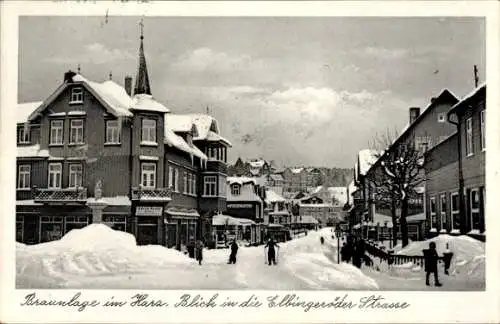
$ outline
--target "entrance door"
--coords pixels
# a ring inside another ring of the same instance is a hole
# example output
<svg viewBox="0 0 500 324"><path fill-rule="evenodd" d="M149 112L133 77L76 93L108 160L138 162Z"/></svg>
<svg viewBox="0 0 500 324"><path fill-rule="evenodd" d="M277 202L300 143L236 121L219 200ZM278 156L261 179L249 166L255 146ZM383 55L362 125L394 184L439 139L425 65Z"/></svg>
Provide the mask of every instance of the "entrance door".
<svg viewBox="0 0 500 324"><path fill-rule="evenodd" d="M138 245L159 244L160 239L158 236L158 217L141 216L143 217L138 217L137 231L137 235L136 239Z"/></svg>
<svg viewBox="0 0 500 324"><path fill-rule="evenodd" d="M150 224L138 224L137 239L137 244L139 245L143 245L158 244L157 226Z"/></svg>

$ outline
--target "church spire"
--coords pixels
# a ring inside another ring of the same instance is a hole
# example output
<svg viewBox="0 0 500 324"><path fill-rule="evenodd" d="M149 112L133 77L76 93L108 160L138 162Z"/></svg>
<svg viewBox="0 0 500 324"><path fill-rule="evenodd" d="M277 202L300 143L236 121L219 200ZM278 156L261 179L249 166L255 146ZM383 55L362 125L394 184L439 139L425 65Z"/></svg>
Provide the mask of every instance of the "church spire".
<svg viewBox="0 0 500 324"><path fill-rule="evenodd" d="M143 31L144 26L142 18L139 24L141 32L140 38L139 61L139 65L135 83L134 94L146 94L151 95L151 91L150 87L145 55L144 56L143 38L144 40Z"/></svg>

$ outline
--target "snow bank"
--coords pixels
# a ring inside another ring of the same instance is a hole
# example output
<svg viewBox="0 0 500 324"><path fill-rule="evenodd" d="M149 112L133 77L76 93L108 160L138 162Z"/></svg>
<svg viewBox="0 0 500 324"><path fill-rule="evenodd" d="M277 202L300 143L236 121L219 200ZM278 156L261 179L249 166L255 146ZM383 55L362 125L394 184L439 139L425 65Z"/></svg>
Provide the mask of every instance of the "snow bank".
<svg viewBox="0 0 500 324"><path fill-rule="evenodd" d="M300 279L307 282L311 287L321 289L358 289L362 290L369 289L379 289L376 281L365 275L357 268L350 264L344 263L337 264L337 241L331 228L323 228L317 231L309 231L308 235L285 243L281 244L281 248L286 256L284 263L287 268L291 271ZM319 242L322 236L325 240L323 245Z"/></svg>
<svg viewBox="0 0 500 324"><path fill-rule="evenodd" d="M428 249L430 242L435 242L438 254L441 255L445 252L447 243L449 246L449 250L454 253L453 257L457 260L470 260L476 256L485 254L485 243L465 235L459 236L454 236L443 234L434 238L423 241L413 242L406 247L398 251L397 254L408 255L423 255L422 249Z"/></svg>
<svg viewBox="0 0 500 324"><path fill-rule="evenodd" d="M102 275L112 275L120 273L134 273L143 272L148 269L168 265L193 263L194 261L178 251L165 248L161 246L137 246L134 236L128 233L114 230L104 224L92 224L84 228L72 230L59 240L32 246L16 243L16 273L19 281L30 281L40 277L62 283L69 277L73 275L83 276Z"/></svg>

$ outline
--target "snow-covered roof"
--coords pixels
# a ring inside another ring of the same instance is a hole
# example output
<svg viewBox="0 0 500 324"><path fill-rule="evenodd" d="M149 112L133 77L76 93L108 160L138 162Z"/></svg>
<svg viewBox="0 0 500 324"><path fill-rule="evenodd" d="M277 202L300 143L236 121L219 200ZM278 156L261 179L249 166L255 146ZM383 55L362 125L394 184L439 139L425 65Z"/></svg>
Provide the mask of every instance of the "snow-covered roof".
<svg viewBox="0 0 500 324"><path fill-rule="evenodd" d="M191 117L192 121L196 126L198 130L198 136L194 138L197 140L199 139L204 140L207 138L210 129L211 131L212 125L215 129L217 134L218 132L218 124L216 119L215 119L211 116L203 114L190 114L189 116Z"/></svg>
<svg viewBox="0 0 500 324"><path fill-rule="evenodd" d="M115 196L113 197L103 197L98 200L97 200L93 197L87 199L87 203L102 202L106 203L107 205L114 206L130 206L131 204L129 197L125 196Z"/></svg>
<svg viewBox="0 0 500 324"><path fill-rule="evenodd" d="M315 188L311 191L311 194L316 194L323 190L323 186L319 185L321 186L319 186Z"/></svg>
<svg viewBox="0 0 500 324"><path fill-rule="evenodd" d="M231 186L227 186L227 195L226 199L227 203L234 202L261 202L261 198L255 193L253 183L251 182L243 182L242 185L240 192L237 196L232 194ZM234 184L234 181L233 183L230 184Z"/></svg>
<svg viewBox="0 0 500 324"><path fill-rule="evenodd" d="M232 217L227 215L220 214L212 217L212 225L216 226L229 225L236 225L234 226L243 225L250 225L255 224L255 222L249 219Z"/></svg>
<svg viewBox="0 0 500 324"><path fill-rule="evenodd" d="M267 161L261 160L253 160L249 162L250 166L253 168L262 168L266 162Z"/></svg>
<svg viewBox="0 0 500 324"><path fill-rule="evenodd" d="M44 158L49 157L49 151L45 149L40 149L40 145L38 144L34 144L36 145L24 146L17 146L17 156L18 158L39 157Z"/></svg>
<svg viewBox="0 0 500 324"><path fill-rule="evenodd" d="M358 156L359 163L358 167L358 171L360 175L366 175L366 174L372 165L376 162L378 153L376 150L369 149L366 149L359 151Z"/></svg>
<svg viewBox="0 0 500 324"><path fill-rule="evenodd" d="M313 203L309 204L305 203L300 203L299 205L300 207L304 207L311 208L309 207L316 208L324 208L333 207L333 205L328 203Z"/></svg>
<svg viewBox="0 0 500 324"><path fill-rule="evenodd" d="M266 191L266 202L272 203L275 202L284 202L286 201L285 198L275 192L275 191L268 189Z"/></svg>
<svg viewBox="0 0 500 324"><path fill-rule="evenodd" d="M283 180L283 176L280 174L270 174L269 177L273 180L278 180L276 181Z"/></svg>
<svg viewBox="0 0 500 324"><path fill-rule="evenodd" d="M257 184L257 180L255 178L251 177L227 177L227 183L230 184L237 183L241 185L245 183L250 183Z"/></svg>
<svg viewBox="0 0 500 324"><path fill-rule="evenodd" d="M292 168L290 169L292 173L293 173L297 174L302 172L304 169L305 168L300 167L302 168Z"/></svg>
<svg viewBox="0 0 500 324"><path fill-rule="evenodd" d="M331 196L331 198L335 198L340 204L344 204L348 201L347 192L347 188L345 187L328 187L327 189L329 192Z"/></svg>
<svg viewBox="0 0 500 324"><path fill-rule="evenodd" d="M194 145L190 146L182 137L176 134L168 127L165 122L164 129L165 134L164 137L164 143L172 147L174 147L191 155L195 156L204 161L208 160L208 157L200 150Z"/></svg>
<svg viewBox="0 0 500 324"><path fill-rule="evenodd" d="M232 146L231 142L225 138L218 134L212 131L209 131L206 138L207 141L223 142L228 145L231 146Z"/></svg>
<svg viewBox="0 0 500 324"><path fill-rule="evenodd" d="M193 121L191 117L192 116L187 115L173 114L168 114L166 115L165 116L165 123L168 128L175 132L189 132L192 130L193 126Z"/></svg>
<svg viewBox="0 0 500 324"><path fill-rule="evenodd" d="M158 112L162 113L166 113L170 112L170 110L162 104L155 99L154 99L152 95L142 94L133 95L131 108L135 110L148 111Z"/></svg>
<svg viewBox="0 0 500 324"><path fill-rule="evenodd" d="M486 82L483 82L477 87L473 90L467 94L458 102L450 109L450 112L454 110L455 110L455 108L459 106L466 101L475 96L478 92L484 88L486 88Z"/></svg>
<svg viewBox="0 0 500 324"><path fill-rule="evenodd" d="M254 176L258 176L260 172L260 170L258 169L250 169L249 172Z"/></svg>
<svg viewBox="0 0 500 324"><path fill-rule="evenodd" d="M117 116L130 116L133 114L128 110L132 107L133 101L127 93L125 89L120 85L111 80L108 80L101 83L90 81L81 75L78 74L73 77L73 82L80 82L85 85L86 85L92 90L113 110L112 113Z"/></svg>
<svg viewBox="0 0 500 324"><path fill-rule="evenodd" d="M16 113L16 123L24 123L28 121L28 117L44 102L42 101L35 101L37 102L32 102L18 103Z"/></svg>

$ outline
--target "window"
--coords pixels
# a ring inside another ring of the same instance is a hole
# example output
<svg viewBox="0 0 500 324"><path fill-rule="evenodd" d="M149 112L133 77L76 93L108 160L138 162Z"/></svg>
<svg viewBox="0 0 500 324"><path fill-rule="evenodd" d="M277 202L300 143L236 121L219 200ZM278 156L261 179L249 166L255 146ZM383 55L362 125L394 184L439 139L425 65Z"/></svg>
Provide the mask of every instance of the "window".
<svg viewBox="0 0 500 324"><path fill-rule="evenodd" d="M170 165L169 168L169 187L171 187L173 191L178 192L179 192L179 170Z"/></svg>
<svg viewBox="0 0 500 324"><path fill-rule="evenodd" d="M22 216L16 216L16 241L19 242L23 242L24 234L24 217Z"/></svg>
<svg viewBox="0 0 500 324"><path fill-rule="evenodd" d="M440 197L440 212L441 230L446 229L447 217L446 213L447 209L446 194L441 194Z"/></svg>
<svg viewBox="0 0 500 324"><path fill-rule="evenodd" d="M29 165L19 165L18 170L18 184L17 188L20 189L29 189L30 187L30 176L31 166Z"/></svg>
<svg viewBox="0 0 500 324"><path fill-rule="evenodd" d="M485 110L482 110L480 113L480 132L481 138L480 136L481 142L481 149L484 150L486 149L485 126Z"/></svg>
<svg viewBox="0 0 500 324"><path fill-rule="evenodd" d="M89 219L87 216L69 216L65 217L65 233L67 233L72 230L75 229L80 229L88 225Z"/></svg>
<svg viewBox="0 0 500 324"><path fill-rule="evenodd" d="M120 126L118 120L107 120L106 123L106 137L105 142L111 144L120 144Z"/></svg>
<svg viewBox="0 0 500 324"><path fill-rule="evenodd" d="M232 184L231 187L231 195L236 196L241 194L241 186L238 184Z"/></svg>
<svg viewBox="0 0 500 324"><path fill-rule="evenodd" d="M457 192L451 194L451 229L453 230L457 229L457 231L460 227L460 217L459 196Z"/></svg>
<svg viewBox="0 0 500 324"><path fill-rule="evenodd" d="M474 189L470 190L470 208L471 226L471 230L479 230L480 222L480 203L479 190L477 189Z"/></svg>
<svg viewBox="0 0 500 324"><path fill-rule="evenodd" d="M81 144L84 142L83 137L83 123L84 123L82 119L74 119L70 121L70 143L73 144Z"/></svg>
<svg viewBox="0 0 500 324"><path fill-rule="evenodd" d="M430 206L431 222L432 228L437 228L436 208L436 204L435 197L431 197L430 200Z"/></svg>
<svg viewBox="0 0 500 324"><path fill-rule="evenodd" d="M215 176L205 176L204 179L204 195L207 196L217 196L217 177Z"/></svg>
<svg viewBox="0 0 500 324"><path fill-rule="evenodd" d="M444 123L446 121L445 116L445 114L443 113L439 113L438 116L438 122L440 123Z"/></svg>
<svg viewBox="0 0 500 324"><path fill-rule="evenodd" d="M174 169L170 164L169 166L169 170L168 183L169 187L173 189L174 187Z"/></svg>
<svg viewBox="0 0 500 324"><path fill-rule="evenodd" d="M190 192L194 195L198 194L197 193L196 178L196 174L193 174L192 177L192 192Z"/></svg>
<svg viewBox="0 0 500 324"><path fill-rule="evenodd" d="M466 121L466 155L468 156L473 155L473 151L472 132L472 118L468 118Z"/></svg>
<svg viewBox="0 0 500 324"><path fill-rule="evenodd" d="M70 103L82 103L83 101L83 89L80 87L74 87L76 88L72 88L71 95L71 99Z"/></svg>
<svg viewBox="0 0 500 324"><path fill-rule="evenodd" d="M61 188L62 167L62 163L50 163L49 165L48 184L48 188L52 189L56 189Z"/></svg>
<svg viewBox="0 0 500 324"><path fill-rule="evenodd" d="M69 169L69 187L81 187L82 185L83 169L81 164L70 164Z"/></svg>
<svg viewBox="0 0 500 324"><path fill-rule="evenodd" d="M50 130L50 144L53 145L62 145L63 143L63 127L64 123L63 120L53 120L51 121Z"/></svg>
<svg viewBox="0 0 500 324"><path fill-rule="evenodd" d="M142 163L141 166L141 183L144 188L155 188L156 186L156 164L154 163Z"/></svg>
<svg viewBox="0 0 500 324"><path fill-rule="evenodd" d="M22 126L17 128L17 143L19 144L23 144L30 143L30 131L29 126L25 125L27 126Z"/></svg>
<svg viewBox="0 0 500 324"><path fill-rule="evenodd" d="M187 171L184 171L183 176L183 193L186 194L187 194L189 189L188 186L188 175Z"/></svg>
<svg viewBox="0 0 500 324"><path fill-rule="evenodd" d="M143 142L150 143L156 143L156 120L152 119L143 119L142 122L142 137L141 141Z"/></svg>

